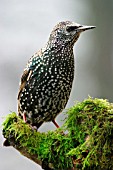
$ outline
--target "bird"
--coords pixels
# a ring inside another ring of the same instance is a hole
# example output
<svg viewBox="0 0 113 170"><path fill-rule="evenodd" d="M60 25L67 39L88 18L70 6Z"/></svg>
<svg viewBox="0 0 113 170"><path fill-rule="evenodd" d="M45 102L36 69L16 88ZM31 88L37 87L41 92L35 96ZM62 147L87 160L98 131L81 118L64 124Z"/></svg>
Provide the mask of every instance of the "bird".
<svg viewBox="0 0 113 170"><path fill-rule="evenodd" d="M68 101L72 87L74 76L75 65L74 58L73 47L82 32L95 28L95 26L88 26L79 24L75 22L69 21L62 21L57 24L53 29L46 44L37 52L29 59L21 77L18 95L18 116L22 118L26 122L32 126L39 128L44 122L48 122L52 121L57 128L60 127L55 120L56 116L63 111Z"/></svg>

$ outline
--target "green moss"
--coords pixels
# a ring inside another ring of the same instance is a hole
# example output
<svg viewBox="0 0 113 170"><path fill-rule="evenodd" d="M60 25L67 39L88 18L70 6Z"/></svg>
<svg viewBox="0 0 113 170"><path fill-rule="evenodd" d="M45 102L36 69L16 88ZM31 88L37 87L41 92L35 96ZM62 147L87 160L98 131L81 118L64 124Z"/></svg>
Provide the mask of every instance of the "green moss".
<svg viewBox="0 0 113 170"><path fill-rule="evenodd" d="M84 102L79 102L74 106L69 109L67 113L67 119L62 127L54 131L50 131L46 133L42 133L34 131L26 124L14 113L9 114L3 124L3 134L5 138L9 139L9 136L14 136L16 144L21 147L25 147L30 154L36 154L38 159L42 160L46 160L48 163L52 163L54 169L58 169L63 170L70 169L74 163L75 169L81 169L86 170L90 169L97 170L106 170L113 169L113 110L113 105L106 100L100 99L93 99L89 97L89 98L83 101ZM69 133L64 135L65 131Z"/></svg>

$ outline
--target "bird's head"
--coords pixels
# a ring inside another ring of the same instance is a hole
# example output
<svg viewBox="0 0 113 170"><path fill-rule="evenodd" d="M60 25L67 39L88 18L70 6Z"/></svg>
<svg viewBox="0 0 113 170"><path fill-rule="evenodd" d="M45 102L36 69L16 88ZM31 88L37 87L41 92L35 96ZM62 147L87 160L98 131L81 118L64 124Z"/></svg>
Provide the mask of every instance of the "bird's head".
<svg viewBox="0 0 113 170"><path fill-rule="evenodd" d="M64 21L66 22L59 22L53 29L50 35L50 39L49 40L57 45L58 42L60 45L64 44L62 45L69 44L74 45L74 44L78 39L81 33L81 32L91 29L95 28L95 26L89 26L81 25L77 23L69 21Z"/></svg>

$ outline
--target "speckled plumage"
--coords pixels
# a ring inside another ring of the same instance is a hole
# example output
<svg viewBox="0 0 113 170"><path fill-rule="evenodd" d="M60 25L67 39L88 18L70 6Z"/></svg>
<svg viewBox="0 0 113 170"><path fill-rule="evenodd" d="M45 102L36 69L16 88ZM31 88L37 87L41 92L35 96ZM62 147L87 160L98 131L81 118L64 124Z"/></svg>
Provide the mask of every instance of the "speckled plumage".
<svg viewBox="0 0 113 170"><path fill-rule="evenodd" d="M81 32L88 29L95 28L92 26L83 26L79 24L68 21L64 21L66 22L61 22L56 25L51 33L48 41L44 48L43 48L32 56L28 62L23 74L21 78L20 87L18 95L18 112L21 117L25 116L26 122L30 123L31 125L39 127L44 122L50 121L54 120L57 115L64 109L67 103L72 87L74 76L74 61L73 48L74 44L78 39Z"/></svg>

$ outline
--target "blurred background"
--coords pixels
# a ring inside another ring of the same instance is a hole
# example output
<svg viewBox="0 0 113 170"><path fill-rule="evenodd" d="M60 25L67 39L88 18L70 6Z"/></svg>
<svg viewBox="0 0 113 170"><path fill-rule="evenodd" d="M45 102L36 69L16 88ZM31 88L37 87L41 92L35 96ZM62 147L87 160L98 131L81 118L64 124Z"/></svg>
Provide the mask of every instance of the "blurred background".
<svg viewBox="0 0 113 170"><path fill-rule="evenodd" d="M76 100L81 101L88 97L88 95L94 97L105 98L112 102L113 102L113 96L112 92L113 86L113 0L109 1L105 0L101 1L97 0L93 1L87 0L82 1L78 0L35 0L0 0L0 125L3 123L4 117L12 111L17 111L17 96L19 85L20 77L27 62L29 58L47 42L50 33L54 25L60 21L69 20L77 22L81 24L91 25L95 25L96 29L88 31L82 34L74 48L76 68L75 78L71 95L67 107L68 108L73 105ZM3 147L2 144L4 140L2 136L1 127L0 128L0 170L19 170L23 169L26 170L41 170L40 166L39 166L21 155L15 150L11 147L7 148ZM45 131L45 125L47 130L56 129L52 123L45 123L40 129L40 131ZM64 118L63 114L61 114L57 117L57 121L61 125Z"/></svg>

